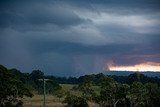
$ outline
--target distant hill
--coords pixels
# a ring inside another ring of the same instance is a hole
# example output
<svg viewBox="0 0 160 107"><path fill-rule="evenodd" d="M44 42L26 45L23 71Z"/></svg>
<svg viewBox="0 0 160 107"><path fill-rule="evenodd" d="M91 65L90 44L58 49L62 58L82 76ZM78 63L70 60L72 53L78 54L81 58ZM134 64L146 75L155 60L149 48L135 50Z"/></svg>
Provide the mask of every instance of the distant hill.
<svg viewBox="0 0 160 107"><path fill-rule="evenodd" d="M105 71L107 72L103 74L108 75L124 76L127 76L131 74L135 73L135 71ZM148 71L146 72L140 72L140 73L145 75L149 77L159 77L160 79L160 72Z"/></svg>

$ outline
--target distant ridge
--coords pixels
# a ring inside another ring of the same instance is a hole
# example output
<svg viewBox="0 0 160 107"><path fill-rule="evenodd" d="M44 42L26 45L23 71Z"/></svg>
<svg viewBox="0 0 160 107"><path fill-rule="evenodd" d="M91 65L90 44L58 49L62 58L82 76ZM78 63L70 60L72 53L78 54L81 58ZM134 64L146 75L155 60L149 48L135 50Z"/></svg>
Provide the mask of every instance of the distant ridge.
<svg viewBox="0 0 160 107"><path fill-rule="evenodd" d="M135 73L135 71L107 71L103 74L108 75L124 76L127 76L131 74ZM149 77L159 77L160 79L160 72L148 71L144 71L146 72L138 72L145 75Z"/></svg>

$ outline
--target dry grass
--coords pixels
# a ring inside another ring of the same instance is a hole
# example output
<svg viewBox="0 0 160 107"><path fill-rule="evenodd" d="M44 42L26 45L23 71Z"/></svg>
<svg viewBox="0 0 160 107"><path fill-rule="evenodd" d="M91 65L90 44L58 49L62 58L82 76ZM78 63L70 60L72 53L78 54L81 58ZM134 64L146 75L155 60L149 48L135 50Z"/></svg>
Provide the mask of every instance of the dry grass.
<svg viewBox="0 0 160 107"><path fill-rule="evenodd" d="M89 107L99 107L99 105L95 103L91 102L87 103L89 104Z"/></svg>
<svg viewBox="0 0 160 107"><path fill-rule="evenodd" d="M34 95L35 96L31 98L25 97L27 98L23 98L23 107L43 107L43 95L36 95L38 94ZM62 100L64 99L58 100L60 99L52 95L46 95L46 107L65 107L66 104L62 103ZM81 96L81 92L79 91L72 90L73 86L74 86L76 85L66 84L59 84L61 85L63 90L66 92L68 92L68 91L75 95L79 96L80 94ZM99 107L99 105L92 102L90 102L88 103L90 107ZM98 86L93 86L93 89L98 92L99 90L100 89L96 87Z"/></svg>
<svg viewBox="0 0 160 107"><path fill-rule="evenodd" d="M24 98L23 101L24 102L23 107L43 107L43 95L35 95L34 97L30 98ZM66 104L65 104L60 101L59 100L59 99L53 96L49 95L47 95L46 98L46 107L65 107ZM88 103L90 107L99 107L99 105L92 102L90 102Z"/></svg>
<svg viewBox="0 0 160 107"><path fill-rule="evenodd" d="M26 107L43 107L43 95L35 95L34 97L30 98L24 98L23 101L24 102L23 106ZM46 98L46 107L64 107L65 105L66 104L62 104L60 100L59 102L59 99L51 95L47 95Z"/></svg>

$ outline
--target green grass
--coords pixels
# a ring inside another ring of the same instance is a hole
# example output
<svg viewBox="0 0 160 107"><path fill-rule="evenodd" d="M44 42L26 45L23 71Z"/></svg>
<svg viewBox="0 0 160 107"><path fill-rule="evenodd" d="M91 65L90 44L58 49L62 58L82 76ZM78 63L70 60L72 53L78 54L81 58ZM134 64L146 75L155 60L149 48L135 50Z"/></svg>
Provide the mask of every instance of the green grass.
<svg viewBox="0 0 160 107"><path fill-rule="evenodd" d="M75 86L76 86L78 85L68 84L60 84L61 87L66 90L70 90L71 89Z"/></svg>
<svg viewBox="0 0 160 107"><path fill-rule="evenodd" d="M75 86L79 86L78 85L68 84L60 84L61 88L62 86L62 91L63 89L66 93L67 91L70 92L72 94L79 96L82 94L80 91L76 91L71 89ZM100 90L100 87L96 86L92 86L92 89L96 92L94 93L99 94Z"/></svg>
<svg viewBox="0 0 160 107"><path fill-rule="evenodd" d="M75 85L76 86L78 85L68 84L60 84L60 86L61 86L63 91L67 93L68 92L74 95L80 96L82 93L79 91L78 90L76 91L72 89Z"/></svg>

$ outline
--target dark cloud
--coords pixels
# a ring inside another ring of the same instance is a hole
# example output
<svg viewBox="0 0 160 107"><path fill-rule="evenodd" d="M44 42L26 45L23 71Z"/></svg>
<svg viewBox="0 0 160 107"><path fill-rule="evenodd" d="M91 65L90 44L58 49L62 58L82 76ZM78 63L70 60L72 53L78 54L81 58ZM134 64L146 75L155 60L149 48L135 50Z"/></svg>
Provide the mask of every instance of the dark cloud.
<svg viewBox="0 0 160 107"><path fill-rule="evenodd" d="M52 1L48 0L28 0L24 1L20 0L7 0L3 1L0 1L0 51L0 63L5 65L8 67L15 67L23 71L31 72L34 69L40 69L44 71L48 74L60 75L63 76L76 75L76 76L85 74L103 72L109 69L108 64L112 63L115 65L133 65L148 62L160 63L160 51L159 47L160 35L159 29L160 23L160 1L158 0L103 0L56 0Z"/></svg>
<svg viewBox="0 0 160 107"><path fill-rule="evenodd" d="M50 25L62 27L68 27L74 25L76 25L89 21L81 18L72 11L72 9L70 9L64 6L58 6L53 2L50 3L52 4L47 3L47 2L43 4L43 2L38 2L38 3L34 1L33 2L31 1L26 2L22 1L12 1L0 4L2 5L0 13L0 26L1 28L5 28L10 27L15 29L16 30L22 29L23 28L31 31L30 26L33 30L34 27L44 26L49 24ZM14 2L13 3L13 4L10 3Z"/></svg>
<svg viewBox="0 0 160 107"><path fill-rule="evenodd" d="M134 50L132 49L136 47L132 44L127 44L129 45L123 44L113 44L102 46L97 46L89 45L91 46L87 45L89 46L78 44L78 43L62 42L45 41L34 41L30 42L30 47L31 51L35 54L49 52L53 52L51 51L65 55L67 54L68 55L80 55L89 54L93 54L97 55L98 54L103 55L107 54L124 53L132 50Z"/></svg>
<svg viewBox="0 0 160 107"><path fill-rule="evenodd" d="M74 0L68 0L66 1L64 0L65 3L69 3L76 7L82 8L82 7L98 13L105 12L117 14L147 14L151 12L159 12L160 8L160 1L158 0L133 0L135 1L127 0L99 0L101 1L97 0L82 0L78 1Z"/></svg>

